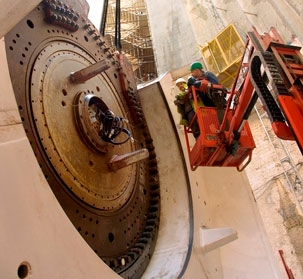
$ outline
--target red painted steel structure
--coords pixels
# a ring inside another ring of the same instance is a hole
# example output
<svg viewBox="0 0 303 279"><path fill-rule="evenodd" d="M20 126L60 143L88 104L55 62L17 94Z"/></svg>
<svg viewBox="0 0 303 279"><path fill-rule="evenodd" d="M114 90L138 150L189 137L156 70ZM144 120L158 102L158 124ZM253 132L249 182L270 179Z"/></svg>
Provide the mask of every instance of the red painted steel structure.
<svg viewBox="0 0 303 279"><path fill-rule="evenodd" d="M240 172L250 163L255 145L247 119L259 95L269 113L273 113L272 128L277 137L286 140L296 140L299 148L303 152L303 60L299 47L284 44L276 29L272 28L268 33L261 35L255 30L248 34L246 47L238 73L231 90L227 91L222 85L211 84L203 79L199 88L191 87L188 94L194 99L196 113L189 126L185 128L185 136L190 165L193 171L200 166L219 166L236 167ZM197 92L204 94L228 94L229 98L224 113L224 117L218 117L220 109L212 107L199 107L197 99ZM257 68L262 74L261 85L271 86L271 78L275 83L275 93L268 90L271 103L267 103L266 98L262 96L262 89L256 88L257 84L252 76ZM199 123L200 135L192 144L189 136L192 132L191 127L195 120ZM273 61L271 65L267 64L264 57L269 54ZM274 76L278 75L280 79L271 76L269 67L275 68ZM256 62L261 63L252 69L250 64ZM252 58L256 54L260 56L257 60ZM273 103L276 107L270 112ZM268 73L267 80L263 77ZM284 88L279 89L282 83ZM279 117L274 117L278 113Z"/></svg>

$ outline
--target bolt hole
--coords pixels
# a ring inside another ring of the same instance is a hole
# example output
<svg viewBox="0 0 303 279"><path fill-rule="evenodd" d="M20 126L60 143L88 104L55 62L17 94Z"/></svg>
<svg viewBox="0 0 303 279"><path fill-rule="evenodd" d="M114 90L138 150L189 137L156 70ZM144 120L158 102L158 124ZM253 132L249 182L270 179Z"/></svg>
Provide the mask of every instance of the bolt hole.
<svg viewBox="0 0 303 279"><path fill-rule="evenodd" d="M109 233L108 236L109 243L110 241L112 243L114 240L114 234L113 233Z"/></svg>
<svg viewBox="0 0 303 279"><path fill-rule="evenodd" d="M19 278L23 279L27 277L29 273L30 267L28 263L21 263L19 267L18 268L17 275L18 273L18 278Z"/></svg>
<svg viewBox="0 0 303 279"><path fill-rule="evenodd" d="M67 96L67 91L64 89L62 89L62 94L65 96Z"/></svg>
<svg viewBox="0 0 303 279"><path fill-rule="evenodd" d="M27 20L27 25L31 28L33 29L34 27L34 25L32 21L31 20Z"/></svg>
<svg viewBox="0 0 303 279"><path fill-rule="evenodd" d="M85 41L88 42L88 40L87 36L84 36Z"/></svg>
<svg viewBox="0 0 303 279"><path fill-rule="evenodd" d="M66 102L64 101L61 102L62 106L66 106Z"/></svg>

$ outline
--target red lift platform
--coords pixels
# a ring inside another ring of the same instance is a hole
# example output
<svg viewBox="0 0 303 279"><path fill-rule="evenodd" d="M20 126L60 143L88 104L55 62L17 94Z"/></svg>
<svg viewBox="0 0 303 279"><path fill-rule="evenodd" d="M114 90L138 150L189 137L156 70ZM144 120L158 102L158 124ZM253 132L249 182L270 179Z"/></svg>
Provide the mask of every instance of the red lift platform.
<svg viewBox="0 0 303 279"><path fill-rule="evenodd" d="M220 128L222 123L220 123L219 119L222 114L222 110L212 107L199 107L197 100L196 91L193 86L192 91L196 108L196 113L189 126L185 127L185 134L187 147L191 169L194 170L200 166L218 166L235 167L240 171L244 169L252 159L252 152L255 147L255 144L248 124L246 121L240 133L239 141L231 149L227 149L227 145L229 137L229 132L227 129L231 122L233 115L232 109L225 110L226 116L226 122L223 132ZM198 121L200 132L201 133L191 149L191 142L189 137L192 133L191 127L194 121Z"/></svg>
<svg viewBox="0 0 303 279"><path fill-rule="evenodd" d="M299 47L284 44L276 29L272 28L269 32L261 36L255 29L248 34L245 50L237 75L230 91L225 90L222 85L211 84L203 79L198 87L191 86L188 93L190 98L194 98L195 114L189 125L185 129L185 136L190 165L192 171L201 166L236 167L240 172L250 163L255 143L247 120L258 98L259 97L271 123L275 135L284 140L295 140L303 155L303 58ZM212 96L225 93L229 96L227 103L224 108L212 107L199 107L197 97L201 94L208 94ZM199 137L193 143L192 130L192 124L197 121L200 131Z"/></svg>

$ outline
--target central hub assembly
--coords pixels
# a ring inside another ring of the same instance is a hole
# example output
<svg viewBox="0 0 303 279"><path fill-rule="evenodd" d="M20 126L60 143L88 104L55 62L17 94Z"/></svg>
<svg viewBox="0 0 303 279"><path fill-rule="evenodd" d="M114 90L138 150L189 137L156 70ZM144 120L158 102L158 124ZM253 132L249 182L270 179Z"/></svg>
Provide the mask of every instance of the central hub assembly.
<svg viewBox="0 0 303 279"><path fill-rule="evenodd" d="M80 135L84 142L91 148L95 151L103 153L108 151L107 147L108 143L104 141L100 135L100 133L103 129L103 124L101 118L101 114L109 110L105 103L98 97L92 94L88 94L85 92L81 92L76 95L74 102L74 108L76 123Z"/></svg>

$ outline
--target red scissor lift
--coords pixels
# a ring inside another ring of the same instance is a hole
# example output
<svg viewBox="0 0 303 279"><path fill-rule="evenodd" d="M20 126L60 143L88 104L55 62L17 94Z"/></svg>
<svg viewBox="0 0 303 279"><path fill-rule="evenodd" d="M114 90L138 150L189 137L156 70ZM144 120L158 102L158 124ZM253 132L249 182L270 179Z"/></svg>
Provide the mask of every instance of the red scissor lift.
<svg viewBox="0 0 303 279"><path fill-rule="evenodd" d="M228 93L221 85L215 85L203 80L198 88L191 86L189 93L193 96L196 113L189 126L185 128L186 142L190 165L193 171L200 166L217 166L236 167L240 172L250 163L255 145L247 119L257 100L259 97L271 122L272 128L276 136L284 140L295 140L303 155L303 58L299 47L284 44L282 39L274 27L269 32L261 36L255 29L248 33L247 41L241 64L231 89ZM228 102L224 109L219 109L215 107L199 107L197 99L197 92L204 94L229 94ZM190 138L194 121L198 122L200 133L194 144Z"/></svg>

